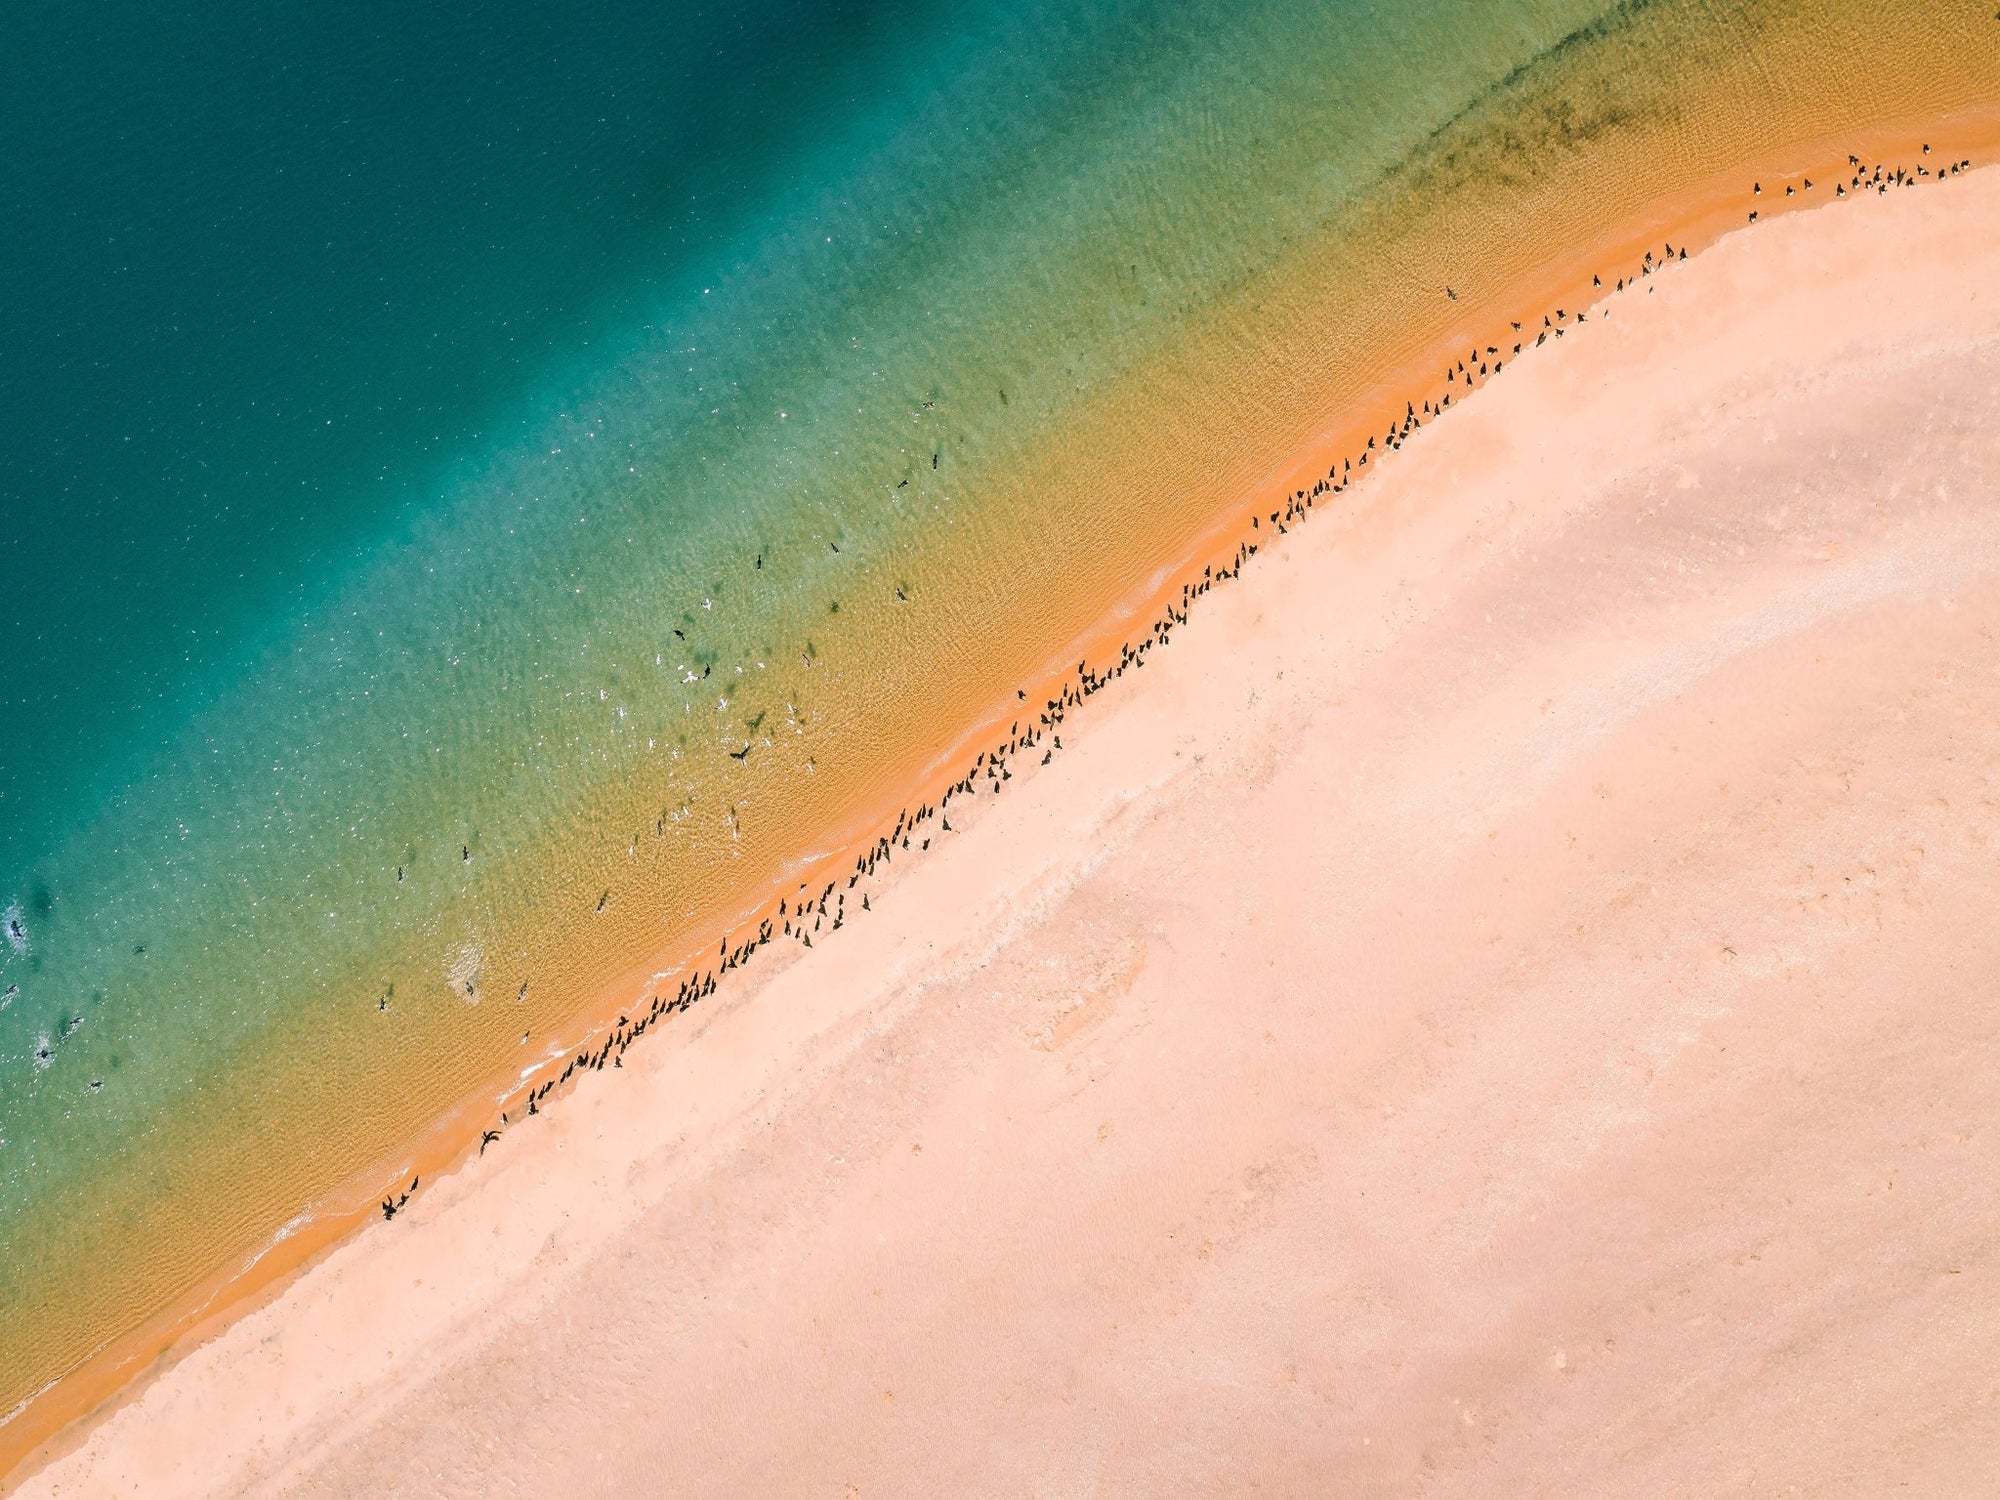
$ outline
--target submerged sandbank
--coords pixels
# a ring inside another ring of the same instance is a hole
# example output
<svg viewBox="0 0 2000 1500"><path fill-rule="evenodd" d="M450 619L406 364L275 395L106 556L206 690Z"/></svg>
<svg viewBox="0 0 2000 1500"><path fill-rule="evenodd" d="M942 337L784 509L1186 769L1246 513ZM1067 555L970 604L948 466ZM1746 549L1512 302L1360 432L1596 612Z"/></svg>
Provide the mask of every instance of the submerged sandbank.
<svg viewBox="0 0 2000 1500"><path fill-rule="evenodd" d="M869 920L784 966L760 957L685 1038L642 1046L567 1102L186 1358L28 1485L28 1493L633 1491L898 1494L1326 1486L1452 1492L1776 1485L1871 1492L1892 1479L1969 1492L2000 1448L1979 1382L1993 1338L1991 1224L1992 840L2000 579L1999 177L1984 174L1760 227L1627 294L1442 422L1197 610L1166 651L1064 731L1075 753L955 822L961 832L876 894Z"/></svg>

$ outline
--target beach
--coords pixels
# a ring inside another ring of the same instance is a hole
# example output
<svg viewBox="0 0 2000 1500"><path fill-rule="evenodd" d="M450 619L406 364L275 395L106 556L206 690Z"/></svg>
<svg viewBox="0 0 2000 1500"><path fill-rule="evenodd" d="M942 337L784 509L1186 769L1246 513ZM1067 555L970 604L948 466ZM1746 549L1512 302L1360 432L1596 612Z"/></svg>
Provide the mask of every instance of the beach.
<svg viewBox="0 0 2000 1500"><path fill-rule="evenodd" d="M760 951L696 1010L642 1042L163 1368L23 1484L22 1495L1512 1493L1979 1493L2000 1457L1995 1256L1995 762L2000 729L2000 172L1981 171L1761 223L1613 294L1281 533L1267 522L1243 575L1199 599L1171 640L1064 720L1061 754L1013 756L1004 790L955 802L929 850L849 892L837 937Z"/></svg>
<svg viewBox="0 0 2000 1500"><path fill-rule="evenodd" d="M1178 651L1194 617L1364 488L1523 359L1595 330L1599 297L1679 268L1725 232L1842 196L1926 191L2000 142L1991 18L1946 4L1558 0L895 2L903 22L772 0L764 23L731 14L708 45L652 5L616 4L584 46L531 4L484 9L475 46L452 17L325 18L303 32L232 13L205 27L134 6L104 25L40 14L8 61L29 149L0 164L0 186L25 216L0 278L31 289L0 322L10 656L0 762L0 1486L57 1438L365 1229L414 1209L470 1156L503 1157L575 1088L739 1001L784 949L852 937L888 870L903 878L951 820L1071 759L1091 717Z"/></svg>

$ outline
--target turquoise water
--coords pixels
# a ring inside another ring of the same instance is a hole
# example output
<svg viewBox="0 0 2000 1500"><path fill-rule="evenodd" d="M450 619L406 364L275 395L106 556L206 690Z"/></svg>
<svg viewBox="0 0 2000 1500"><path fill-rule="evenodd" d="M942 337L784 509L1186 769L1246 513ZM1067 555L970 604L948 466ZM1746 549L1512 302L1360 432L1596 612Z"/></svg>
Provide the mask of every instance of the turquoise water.
<svg viewBox="0 0 2000 1500"><path fill-rule="evenodd" d="M559 1052L605 979L724 920L1211 520L1224 496L1200 476L1314 415L1296 360L1366 362L1368 325L1266 313L1265 291L1386 266L1357 227L1407 163L1534 88L1598 90L1635 57L1734 56L1764 34L1701 6L1534 3L889 4L820 8L262 8L16 10L0 67L0 204L0 554L9 645L0 705L0 992L0 1412L161 1311L493 1081ZM1675 81L1662 66L1590 116L1603 132L1668 126ZM1227 364L1194 400L1176 361L1196 328ZM1821 50L1838 69L1866 29L1837 29Z"/></svg>

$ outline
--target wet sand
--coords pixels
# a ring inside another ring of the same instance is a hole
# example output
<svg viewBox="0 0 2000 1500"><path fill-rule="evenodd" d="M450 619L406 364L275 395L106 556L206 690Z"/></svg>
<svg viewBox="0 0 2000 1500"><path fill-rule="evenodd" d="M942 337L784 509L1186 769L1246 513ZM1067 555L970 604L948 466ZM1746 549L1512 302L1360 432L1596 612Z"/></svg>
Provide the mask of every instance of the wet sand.
<svg viewBox="0 0 2000 1500"><path fill-rule="evenodd" d="M820 1494L1756 1492L1978 1493L1999 1460L1996 1115L2000 676L2000 174L1984 172L1765 224L1644 282L1462 404L1202 603L1172 642L1063 726L1064 756L952 811L954 833L871 889L873 911L809 953L767 951L683 1027L659 1035L170 1368L25 1487L24 1494Z"/></svg>

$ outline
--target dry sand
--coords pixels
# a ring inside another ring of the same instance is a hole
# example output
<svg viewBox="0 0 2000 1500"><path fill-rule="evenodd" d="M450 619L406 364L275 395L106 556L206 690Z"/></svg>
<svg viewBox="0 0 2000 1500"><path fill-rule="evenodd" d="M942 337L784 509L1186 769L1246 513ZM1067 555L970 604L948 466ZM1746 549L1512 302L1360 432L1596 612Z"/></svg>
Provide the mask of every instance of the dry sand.
<svg viewBox="0 0 2000 1500"><path fill-rule="evenodd" d="M874 895L875 912L791 964L767 954L707 1011L663 1033L171 1368L25 1487L28 1494L928 1496L1814 1493L1989 1494L2000 1460L2000 172L1779 219L1651 279L1463 405L1199 606L1189 627L1065 728L1066 754L952 820L964 827Z"/></svg>

